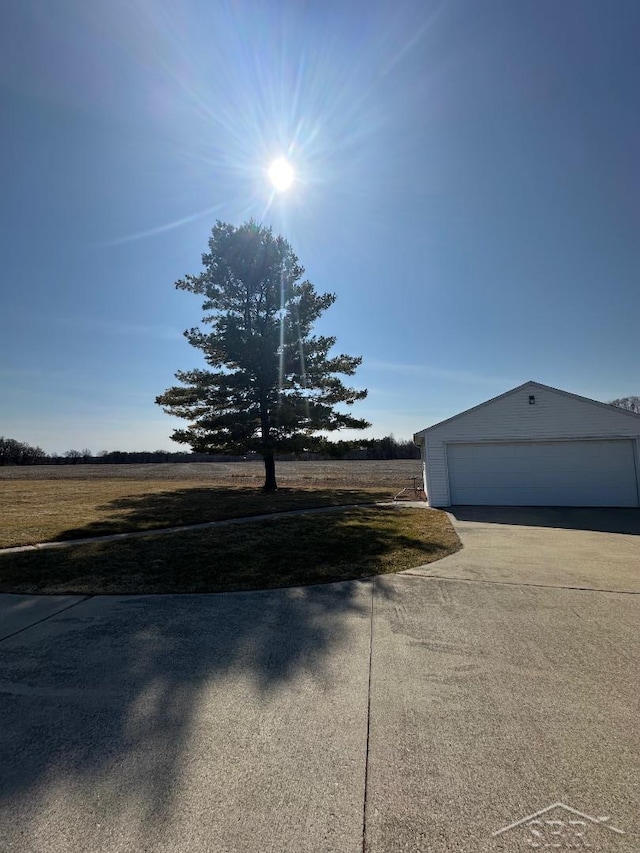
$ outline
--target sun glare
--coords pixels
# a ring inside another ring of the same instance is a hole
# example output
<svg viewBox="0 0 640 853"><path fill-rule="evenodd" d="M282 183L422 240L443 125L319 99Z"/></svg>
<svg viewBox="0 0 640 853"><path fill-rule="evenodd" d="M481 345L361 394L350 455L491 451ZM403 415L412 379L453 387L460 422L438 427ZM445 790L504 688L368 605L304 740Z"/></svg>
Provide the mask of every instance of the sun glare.
<svg viewBox="0 0 640 853"><path fill-rule="evenodd" d="M276 191L282 192L288 189L294 181L294 173L292 168L288 161L284 158L279 158L273 162L268 171L268 175L272 185Z"/></svg>

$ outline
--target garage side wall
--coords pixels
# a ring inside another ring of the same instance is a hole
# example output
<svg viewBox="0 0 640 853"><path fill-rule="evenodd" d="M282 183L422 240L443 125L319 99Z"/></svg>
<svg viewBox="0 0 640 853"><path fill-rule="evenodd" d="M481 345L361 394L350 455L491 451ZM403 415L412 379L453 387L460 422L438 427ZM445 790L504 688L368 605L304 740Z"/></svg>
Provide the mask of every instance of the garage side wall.
<svg viewBox="0 0 640 853"><path fill-rule="evenodd" d="M446 443L493 441L574 439L626 437L636 439L636 465L640 464L640 421L620 412L562 394L532 386L526 387L426 431L423 452L427 468L428 496L430 505L436 507L450 506L450 500L446 453ZM535 395L535 404L529 404L529 395Z"/></svg>

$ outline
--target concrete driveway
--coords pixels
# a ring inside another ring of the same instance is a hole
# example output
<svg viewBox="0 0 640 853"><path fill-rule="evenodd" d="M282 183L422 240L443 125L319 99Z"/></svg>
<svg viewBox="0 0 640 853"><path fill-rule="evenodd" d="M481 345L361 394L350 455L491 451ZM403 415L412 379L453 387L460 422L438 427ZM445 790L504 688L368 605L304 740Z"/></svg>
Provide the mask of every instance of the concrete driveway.
<svg viewBox="0 0 640 853"><path fill-rule="evenodd" d="M423 570L361 582L267 592L193 596L55 598L0 596L0 735L0 850L4 853L157 851L234 853L452 851L532 850L532 843L567 841L560 833L582 833L597 851L638 851L638 653L640 538L636 534L562 529L485 519L455 520L465 550ZM498 835L492 834L559 801L588 817L558 808Z"/></svg>
<svg viewBox="0 0 640 853"><path fill-rule="evenodd" d="M640 509L535 508L513 507L453 507L448 513L464 545L463 550L420 570L419 574L463 579L543 585L562 587L640 592Z"/></svg>

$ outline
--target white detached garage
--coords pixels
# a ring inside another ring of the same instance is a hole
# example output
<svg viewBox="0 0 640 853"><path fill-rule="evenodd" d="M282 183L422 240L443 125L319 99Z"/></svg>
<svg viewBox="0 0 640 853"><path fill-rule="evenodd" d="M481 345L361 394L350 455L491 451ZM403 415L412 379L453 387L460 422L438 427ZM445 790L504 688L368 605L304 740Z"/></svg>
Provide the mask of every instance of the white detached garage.
<svg viewBox="0 0 640 853"><path fill-rule="evenodd" d="M583 506L640 507L640 415L534 382L528 382L502 395L415 434L413 439L421 448L425 489L431 506L440 507L452 505Z"/></svg>

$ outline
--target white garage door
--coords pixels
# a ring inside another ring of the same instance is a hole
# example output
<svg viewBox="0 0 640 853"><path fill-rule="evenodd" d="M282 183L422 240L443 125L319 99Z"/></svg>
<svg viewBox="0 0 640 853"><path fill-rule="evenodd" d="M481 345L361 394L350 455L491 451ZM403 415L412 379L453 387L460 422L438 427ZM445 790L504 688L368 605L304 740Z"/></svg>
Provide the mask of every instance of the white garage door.
<svg viewBox="0 0 640 853"><path fill-rule="evenodd" d="M455 505L573 506L607 506L638 507L633 445L631 440L580 441L449 444L447 450L451 503Z"/></svg>

